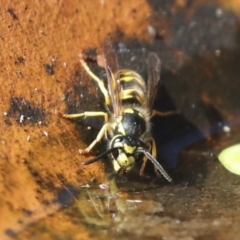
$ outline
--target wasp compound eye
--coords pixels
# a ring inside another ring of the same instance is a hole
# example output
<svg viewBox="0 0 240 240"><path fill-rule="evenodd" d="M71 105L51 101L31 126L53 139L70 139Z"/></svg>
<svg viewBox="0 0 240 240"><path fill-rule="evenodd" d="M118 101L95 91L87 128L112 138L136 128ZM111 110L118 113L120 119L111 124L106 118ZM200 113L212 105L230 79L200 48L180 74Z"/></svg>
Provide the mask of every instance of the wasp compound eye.
<svg viewBox="0 0 240 240"><path fill-rule="evenodd" d="M118 149L114 149L113 153L112 151L112 157L113 155L114 159L118 159L117 158L119 155L119 150Z"/></svg>

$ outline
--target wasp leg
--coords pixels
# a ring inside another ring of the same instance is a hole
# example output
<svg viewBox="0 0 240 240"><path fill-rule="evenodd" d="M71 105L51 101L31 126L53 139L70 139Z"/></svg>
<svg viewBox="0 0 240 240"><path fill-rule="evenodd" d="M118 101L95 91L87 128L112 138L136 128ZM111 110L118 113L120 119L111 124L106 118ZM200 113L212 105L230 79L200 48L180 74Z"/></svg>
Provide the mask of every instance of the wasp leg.
<svg viewBox="0 0 240 240"><path fill-rule="evenodd" d="M144 175L144 171L146 166L146 164L148 160L148 159L145 155L143 158L143 162L141 167L140 170L140 174L139 172L140 176L142 176Z"/></svg>
<svg viewBox="0 0 240 240"><path fill-rule="evenodd" d="M79 153L81 154L85 154L89 153L92 148L100 141L109 129L110 127L110 123L105 123L99 132L96 138L87 148L83 149L79 149Z"/></svg>
<svg viewBox="0 0 240 240"><path fill-rule="evenodd" d="M105 101L108 106L110 106L110 97L108 91L104 85L104 81L97 77L91 70L88 66L87 64L82 57L82 55L80 55L80 62L83 67L90 77L95 81L96 81L99 87L105 98Z"/></svg>
<svg viewBox="0 0 240 240"><path fill-rule="evenodd" d="M152 113L151 118L157 116L169 116L177 114L181 113L177 110L175 111L161 112L156 110L152 110Z"/></svg>
<svg viewBox="0 0 240 240"><path fill-rule="evenodd" d="M152 146L151 152L152 156L156 159L157 155L157 150L155 141L153 138L151 139L152 141L151 147ZM155 173L158 177L161 176L160 172L159 171L155 165L154 164L154 169Z"/></svg>
<svg viewBox="0 0 240 240"><path fill-rule="evenodd" d="M69 119L73 118L86 117L92 117L103 116L106 123L108 120L108 114L104 112L82 112L84 113L70 114L63 114L64 119L65 118L69 118Z"/></svg>

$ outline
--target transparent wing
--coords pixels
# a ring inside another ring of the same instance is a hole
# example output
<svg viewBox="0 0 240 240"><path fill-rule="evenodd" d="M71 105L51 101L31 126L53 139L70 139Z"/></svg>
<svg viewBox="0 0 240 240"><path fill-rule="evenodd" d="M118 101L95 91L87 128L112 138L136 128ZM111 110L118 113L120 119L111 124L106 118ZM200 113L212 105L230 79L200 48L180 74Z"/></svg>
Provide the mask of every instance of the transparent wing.
<svg viewBox="0 0 240 240"><path fill-rule="evenodd" d="M151 113L153 106L154 101L159 85L160 81L161 63L161 62L158 56L154 53L150 53L148 57L148 62L147 60L148 66L147 65L148 70L148 74L147 91L147 106Z"/></svg>
<svg viewBox="0 0 240 240"><path fill-rule="evenodd" d="M103 43L103 57L107 76L108 86L109 96L110 94L114 114L117 116L120 114L122 108L122 104L120 99L121 87L121 86L118 74L118 63L116 54L111 41L111 40L110 36L106 37Z"/></svg>

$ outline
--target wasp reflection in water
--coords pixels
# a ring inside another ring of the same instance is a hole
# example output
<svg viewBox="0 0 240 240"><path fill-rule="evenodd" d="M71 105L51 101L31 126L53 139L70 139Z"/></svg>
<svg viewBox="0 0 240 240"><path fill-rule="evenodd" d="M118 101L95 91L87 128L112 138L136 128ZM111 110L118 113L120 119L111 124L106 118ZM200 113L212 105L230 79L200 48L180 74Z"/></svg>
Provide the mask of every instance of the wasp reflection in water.
<svg viewBox="0 0 240 240"><path fill-rule="evenodd" d="M124 193L117 193L118 189L114 180L113 179L108 187L104 188L99 185L83 187L79 194L76 202L81 213L83 217L84 222L95 229L106 230L113 233L121 233L131 231L136 231L139 227L138 223L135 226L136 219L144 225L146 218L151 218L154 214L162 212L163 210L161 203L146 199L143 193L130 193L132 194Z"/></svg>

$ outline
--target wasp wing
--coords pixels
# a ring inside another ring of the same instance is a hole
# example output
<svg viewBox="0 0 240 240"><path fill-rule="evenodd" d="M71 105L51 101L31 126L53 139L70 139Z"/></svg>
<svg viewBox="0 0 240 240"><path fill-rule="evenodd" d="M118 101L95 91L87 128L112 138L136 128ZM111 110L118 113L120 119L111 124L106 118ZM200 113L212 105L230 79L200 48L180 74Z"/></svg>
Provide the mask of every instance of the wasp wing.
<svg viewBox="0 0 240 240"><path fill-rule="evenodd" d="M116 116L120 115L120 113L122 109L122 103L120 98L121 88L120 80L120 76L118 76L118 63L116 53L113 47L110 37L108 37L110 36L106 37L103 43L103 56L107 77L108 87L108 91L110 96L114 114Z"/></svg>
<svg viewBox="0 0 240 240"><path fill-rule="evenodd" d="M148 73L147 92L147 108L152 112L153 105L155 98L159 85L160 81L161 63L161 62L158 56L154 53L150 53L148 57L148 62L147 60L148 67L147 65Z"/></svg>

